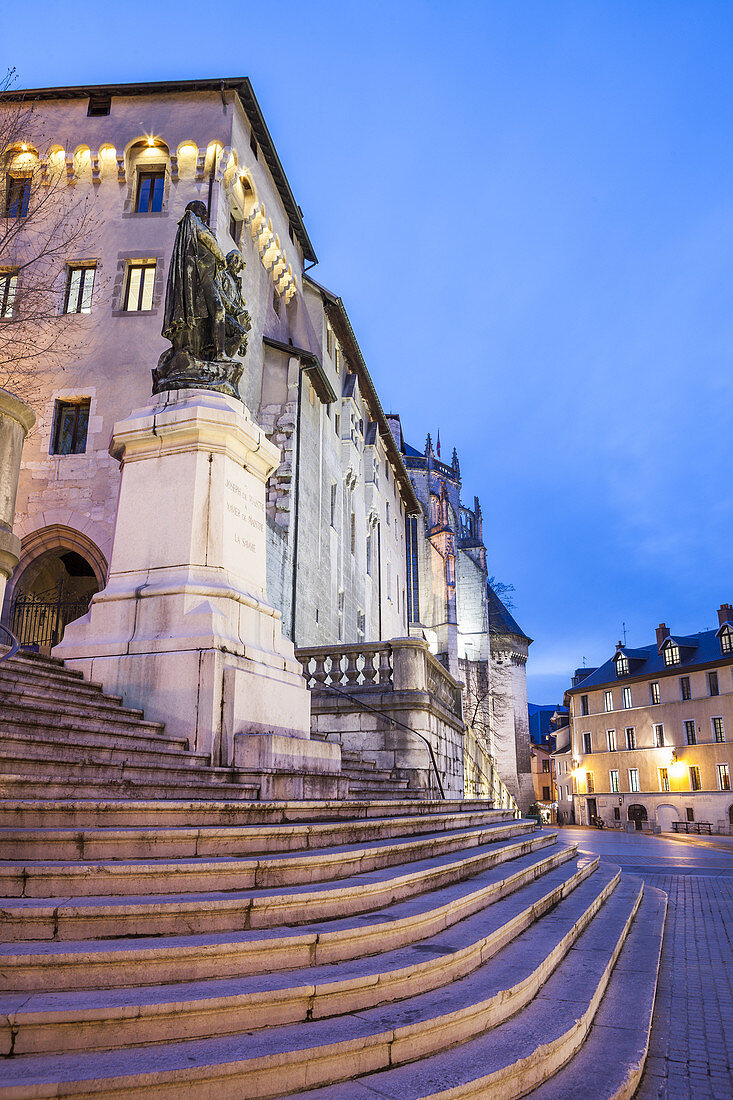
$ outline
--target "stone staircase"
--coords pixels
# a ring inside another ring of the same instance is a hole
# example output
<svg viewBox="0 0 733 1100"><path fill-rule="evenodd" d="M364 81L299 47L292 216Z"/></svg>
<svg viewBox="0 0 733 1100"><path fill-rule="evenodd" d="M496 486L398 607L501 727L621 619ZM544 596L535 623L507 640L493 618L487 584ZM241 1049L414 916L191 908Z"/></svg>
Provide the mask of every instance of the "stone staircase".
<svg viewBox="0 0 733 1100"><path fill-rule="evenodd" d="M4 758L12 761L0 797L0 1051L0 1099L40 1097L311 1098L315 1100L444 1100L461 1097L617 1098L633 1096L646 1056L667 896L557 840L557 835L479 801L443 802L406 798L294 802L255 801L153 725L51 662L33 662L32 676L21 658L0 664L0 733ZM148 761L129 785L116 752L127 752L124 739L136 738L165 765L165 797L147 797ZM86 755L84 765L62 751L73 743ZM346 760L356 778L370 780L357 761ZM49 783L46 760L65 777Z"/></svg>

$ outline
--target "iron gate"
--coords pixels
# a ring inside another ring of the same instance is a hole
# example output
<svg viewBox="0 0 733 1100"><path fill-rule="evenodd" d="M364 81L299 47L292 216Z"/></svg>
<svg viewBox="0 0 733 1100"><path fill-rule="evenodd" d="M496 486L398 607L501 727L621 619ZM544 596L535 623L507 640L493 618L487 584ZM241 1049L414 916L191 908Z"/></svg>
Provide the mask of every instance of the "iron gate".
<svg viewBox="0 0 733 1100"><path fill-rule="evenodd" d="M87 613L92 594L81 596L72 596L65 592L63 581L57 587L38 594L20 594L14 601L12 611L11 628L21 647L37 649L53 647L60 641L67 624Z"/></svg>

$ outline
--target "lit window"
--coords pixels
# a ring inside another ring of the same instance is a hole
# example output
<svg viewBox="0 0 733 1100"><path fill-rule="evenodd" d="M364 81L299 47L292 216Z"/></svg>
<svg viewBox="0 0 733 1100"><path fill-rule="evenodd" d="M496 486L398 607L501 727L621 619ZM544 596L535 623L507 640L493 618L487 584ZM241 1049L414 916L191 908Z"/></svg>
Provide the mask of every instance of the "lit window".
<svg viewBox="0 0 733 1100"><path fill-rule="evenodd" d="M550 763L549 759L542 759L542 772L550 772Z"/></svg>
<svg viewBox="0 0 733 1100"><path fill-rule="evenodd" d="M649 686L650 686L650 699L652 704L660 704L660 691L658 682L651 682Z"/></svg>
<svg viewBox="0 0 733 1100"><path fill-rule="evenodd" d="M0 274L0 319L6 320L12 318L17 287L17 272L6 272Z"/></svg>
<svg viewBox="0 0 733 1100"><path fill-rule="evenodd" d="M716 671L712 671L707 673L709 696L719 696L719 688L718 675Z"/></svg>
<svg viewBox="0 0 733 1100"><path fill-rule="evenodd" d="M690 789L694 791L698 791L702 789L700 770L699 766L695 765L689 767L689 773Z"/></svg>
<svg viewBox="0 0 733 1100"><path fill-rule="evenodd" d="M688 745L696 745L696 726L694 720L685 720L684 725L686 740Z"/></svg>
<svg viewBox="0 0 733 1100"><path fill-rule="evenodd" d="M592 794L595 792L594 777L594 773L591 771L586 771L586 789L588 794Z"/></svg>
<svg viewBox="0 0 733 1100"><path fill-rule="evenodd" d="M681 697L683 701L687 701L691 699L690 677L685 676L680 678L679 682L680 684Z"/></svg>
<svg viewBox="0 0 733 1100"><path fill-rule="evenodd" d="M659 768L659 785L660 791L670 791L670 786L668 770L667 768Z"/></svg>
<svg viewBox="0 0 733 1100"><path fill-rule="evenodd" d="M632 706L632 689L629 687L624 687L622 692L623 702L623 709L630 709Z"/></svg>
<svg viewBox="0 0 733 1100"><path fill-rule="evenodd" d="M617 676L621 676L628 675L629 671L629 666L628 659L623 654L619 654L615 659L616 671Z"/></svg>
<svg viewBox="0 0 733 1100"><path fill-rule="evenodd" d="M610 781L610 789L612 793L618 793L620 789L619 780L619 771L616 769L614 769L609 771Z"/></svg>
<svg viewBox="0 0 733 1100"><path fill-rule="evenodd" d="M586 716L589 712L589 698L587 694L585 694L580 696L581 710L581 715Z"/></svg>
<svg viewBox="0 0 733 1100"><path fill-rule="evenodd" d="M585 754L589 754L592 752L591 741L591 736L590 732L584 732L582 736L583 736L583 750Z"/></svg>
<svg viewBox="0 0 733 1100"><path fill-rule="evenodd" d="M608 751L616 751L617 747L616 737L616 733L615 729L610 729L606 731L607 733L607 741Z"/></svg>
<svg viewBox="0 0 733 1100"><path fill-rule="evenodd" d="M640 789L639 786L639 771L635 768L628 769L629 781L629 790L633 793L638 793Z"/></svg>
<svg viewBox="0 0 733 1100"><path fill-rule="evenodd" d="M654 733L655 743L656 747L664 747L665 742L664 737L664 728L663 724L654 724Z"/></svg>
<svg viewBox="0 0 733 1100"><path fill-rule="evenodd" d="M94 265L84 266L67 266L67 280L64 304L64 314L91 313L92 297L96 269Z"/></svg>
<svg viewBox="0 0 733 1100"><path fill-rule="evenodd" d="M718 789L725 791L730 791L731 789L730 780L729 763L720 763L716 765L717 775Z"/></svg>
<svg viewBox="0 0 733 1100"><path fill-rule="evenodd" d="M130 263L128 267L128 274L123 307L125 311L135 312L151 310L153 305L153 295L156 267L156 263L136 264Z"/></svg>
<svg viewBox="0 0 733 1100"><path fill-rule="evenodd" d="M608 690L604 692L604 710L608 712L613 710L613 700L612 691Z"/></svg>
<svg viewBox="0 0 733 1100"><path fill-rule="evenodd" d="M136 213L162 212L165 173L160 171L140 172L138 176L138 185L136 205Z"/></svg>
<svg viewBox="0 0 733 1100"><path fill-rule="evenodd" d="M724 654L729 654L733 653L733 632L730 627L726 627L721 631L720 638L721 652Z"/></svg>
<svg viewBox="0 0 733 1100"><path fill-rule="evenodd" d="M627 727L625 730L626 746L627 750L632 750L636 749L636 744L635 727Z"/></svg>
<svg viewBox="0 0 733 1100"><path fill-rule="evenodd" d="M722 717L713 717L711 720L713 729L714 741L720 743L725 742L725 737L724 722Z"/></svg>
<svg viewBox="0 0 733 1100"><path fill-rule="evenodd" d="M6 178L5 218L14 219L26 217L28 213L31 185L30 177L16 176L8 174Z"/></svg>
<svg viewBox="0 0 733 1100"><path fill-rule="evenodd" d="M85 453L90 406L89 399L77 402L70 402L56 401L55 410L52 449L50 453L60 455Z"/></svg>
<svg viewBox="0 0 733 1100"><path fill-rule="evenodd" d="M665 665L670 666L679 664L680 660L680 651L678 646L674 643L670 643L664 647L664 659Z"/></svg>

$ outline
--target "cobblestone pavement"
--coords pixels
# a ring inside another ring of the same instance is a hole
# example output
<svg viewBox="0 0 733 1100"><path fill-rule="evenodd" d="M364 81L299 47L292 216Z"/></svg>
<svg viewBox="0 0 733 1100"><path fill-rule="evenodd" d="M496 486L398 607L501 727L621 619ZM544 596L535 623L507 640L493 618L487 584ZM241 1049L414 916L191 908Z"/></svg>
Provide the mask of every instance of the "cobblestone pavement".
<svg viewBox="0 0 733 1100"><path fill-rule="evenodd" d="M620 865L625 872L640 874L648 884L667 891L669 899L658 988L648 1060L635 1100L733 1100L733 844L729 838L691 839L608 832L584 828L559 828L560 839L579 843L582 850L599 854L601 858Z"/></svg>

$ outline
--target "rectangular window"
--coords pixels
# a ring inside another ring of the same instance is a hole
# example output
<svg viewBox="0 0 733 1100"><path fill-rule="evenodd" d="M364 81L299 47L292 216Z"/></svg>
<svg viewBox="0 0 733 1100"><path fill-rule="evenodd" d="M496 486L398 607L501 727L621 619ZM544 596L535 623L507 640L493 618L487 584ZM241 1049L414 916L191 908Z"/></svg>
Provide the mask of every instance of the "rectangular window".
<svg viewBox="0 0 733 1100"><path fill-rule="evenodd" d="M716 765L718 789L722 791L730 791L731 789L730 780L729 763L720 763Z"/></svg>
<svg viewBox="0 0 733 1100"><path fill-rule="evenodd" d="M679 647L675 644L671 643L664 648L664 661L666 666L672 666L680 663L680 652Z"/></svg>
<svg viewBox="0 0 733 1100"><path fill-rule="evenodd" d="M335 528L336 524L337 500L337 483L332 480L330 495L330 525Z"/></svg>
<svg viewBox="0 0 733 1100"><path fill-rule="evenodd" d="M230 214L229 225L229 232L231 237L238 246L241 239L242 225L242 221L235 218L233 214Z"/></svg>
<svg viewBox="0 0 733 1100"><path fill-rule="evenodd" d="M580 696L581 711L581 715L584 716L588 715L589 711L589 698L587 694L585 694Z"/></svg>
<svg viewBox="0 0 733 1100"><path fill-rule="evenodd" d="M614 820L618 821L619 819L620 821L620 809L617 805L615 808L614 806Z"/></svg>
<svg viewBox="0 0 733 1100"><path fill-rule="evenodd" d="M5 218L16 219L26 217L28 213L31 185L31 178L6 174L6 189Z"/></svg>
<svg viewBox="0 0 733 1100"><path fill-rule="evenodd" d="M591 736L590 732L584 732L582 736L583 736L583 750L584 754L589 754L592 752L591 741Z"/></svg>
<svg viewBox="0 0 733 1100"><path fill-rule="evenodd" d="M550 793L550 788L547 786L543 786L542 790L543 792L543 801L550 801L551 796Z"/></svg>
<svg viewBox="0 0 733 1100"><path fill-rule="evenodd" d="M340 413L336 412L334 415L334 430L337 437L340 437Z"/></svg>
<svg viewBox="0 0 733 1100"><path fill-rule="evenodd" d="M690 679L687 675L683 677L680 677L679 681L682 701L687 701L691 699Z"/></svg>
<svg viewBox="0 0 733 1100"><path fill-rule="evenodd" d="M105 116L110 114L111 104L111 95L102 93L96 93L89 96L87 115L89 117Z"/></svg>
<svg viewBox="0 0 733 1100"><path fill-rule="evenodd" d="M627 750L633 750L637 748L636 744L635 727L627 727L625 730L626 746Z"/></svg>
<svg viewBox="0 0 733 1100"><path fill-rule="evenodd" d="M547 759L542 759L542 772L550 772L550 761Z"/></svg>
<svg viewBox="0 0 733 1100"><path fill-rule="evenodd" d="M629 674L629 663L627 658L623 655L619 655L615 660L617 676L624 676Z"/></svg>
<svg viewBox="0 0 733 1100"><path fill-rule="evenodd" d="M90 406L90 400L76 402L56 401L51 453L59 455L70 454L80 454L85 453Z"/></svg>
<svg viewBox="0 0 733 1100"><path fill-rule="evenodd" d="M407 587L407 595L408 617L409 622L418 622L420 618L419 591L418 533L417 517L406 515L405 519L406 541Z"/></svg>
<svg viewBox="0 0 733 1100"><path fill-rule="evenodd" d="M719 684L717 671L711 671L707 673L708 686L709 696L719 696Z"/></svg>
<svg viewBox="0 0 733 1100"><path fill-rule="evenodd" d="M690 790L697 791L701 790L701 779L699 766L695 765L689 767L689 772Z"/></svg>
<svg viewBox="0 0 733 1100"><path fill-rule="evenodd" d="M607 735L607 747L609 752L616 751L617 748L616 733L615 729L610 729L606 731Z"/></svg>
<svg viewBox="0 0 733 1100"><path fill-rule="evenodd" d="M714 741L722 743L726 741L724 726L724 721L722 717L712 717L711 721L712 725Z"/></svg>
<svg viewBox="0 0 733 1100"><path fill-rule="evenodd" d="M726 628L721 633L720 638L721 652L724 654L729 654L733 653L733 633L730 628Z"/></svg>
<svg viewBox="0 0 733 1100"><path fill-rule="evenodd" d="M614 769L609 771L610 783L610 789L612 793L618 793L620 789L619 782L619 771L616 769Z"/></svg>
<svg viewBox="0 0 733 1100"><path fill-rule="evenodd" d="M633 793L639 793L639 771L635 768L628 769L629 783L629 791Z"/></svg>
<svg viewBox="0 0 733 1100"><path fill-rule="evenodd" d="M333 356L333 332L331 328L327 324L326 336L327 352L329 356Z"/></svg>
<svg viewBox="0 0 733 1100"><path fill-rule="evenodd" d="M143 213L162 212L165 173L161 171L152 171L150 172L140 172L138 176L138 186L135 213Z"/></svg>
<svg viewBox="0 0 733 1100"><path fill-rule="evenodd" d="M629 687L624 687L622 692L623 698L623 709L630 709L632 706L632 689Z"/></svg>
<svg viewBox="0 0 733 1100"><path fill-rule="evenodd" d="M613 710L613 698L612 691L608 690L604 692L604 710L608 712Z"/></svg>
<svg viewBox="0 0 733 1100"><path fill-rule="evenodd" d="M666 768L659 768L659 787L660 791L666 792L670 791L670 787L668 769Z"/></svg>
<svg viewBox="0 0 733 1100"><path fill-rule="evenodd" d="M688 745L694 745L697 743L696 738L696 726L694 720L686 720L684 723L686 741Z"/></svg>
<svg viewBox="0 0 733 1100"><path fill-rule="evenodd" d="M652 704L660 704L660 691L658 682L651 682L649 686L650 686L650 699Z"/></svg>
<svg viewBox="0 0 733 1100"><path fill-rule="evenodd" d="M594 773L591 771L586 771L586 789L588 794L592 794L595 793L594 777Z"/></svg>
<svg viewBox="0 0 733 1100"><path fill-rule="evenodd" d="M128 264L128 270L123 309L130 312L144 311L151 310L153 306L153 293L156 269L155 262L142 264L132 263Z"/></svg>
<svg viewBox="0 0 733 1100"><path fill-rule="evenodd" d="M694 821L694 811L692 807L686 807L686 820L690 822Z"/></svg>
<svg viewBox="0 0 733 1100"><path fill-rule="evenodd" d="M0 274L0 319L5 320L11 319L13 315L18 279L17 272L5 272Z"/></svg>
<svg viewBox="0 0 733 1100"><path fill-rule="evenodd" d="M656 747L664 747L665 743L664 736L664 728L663 724L654 724L654 742Z"/></svg>
<svg viewBox="0 0 733 1100"><path fill-rule="evenodd" d="M96 268L94 265L74 266L68 265L66 288L64 303L64 313L68 314L91 313L92 295L94 285Z"/></svg>

